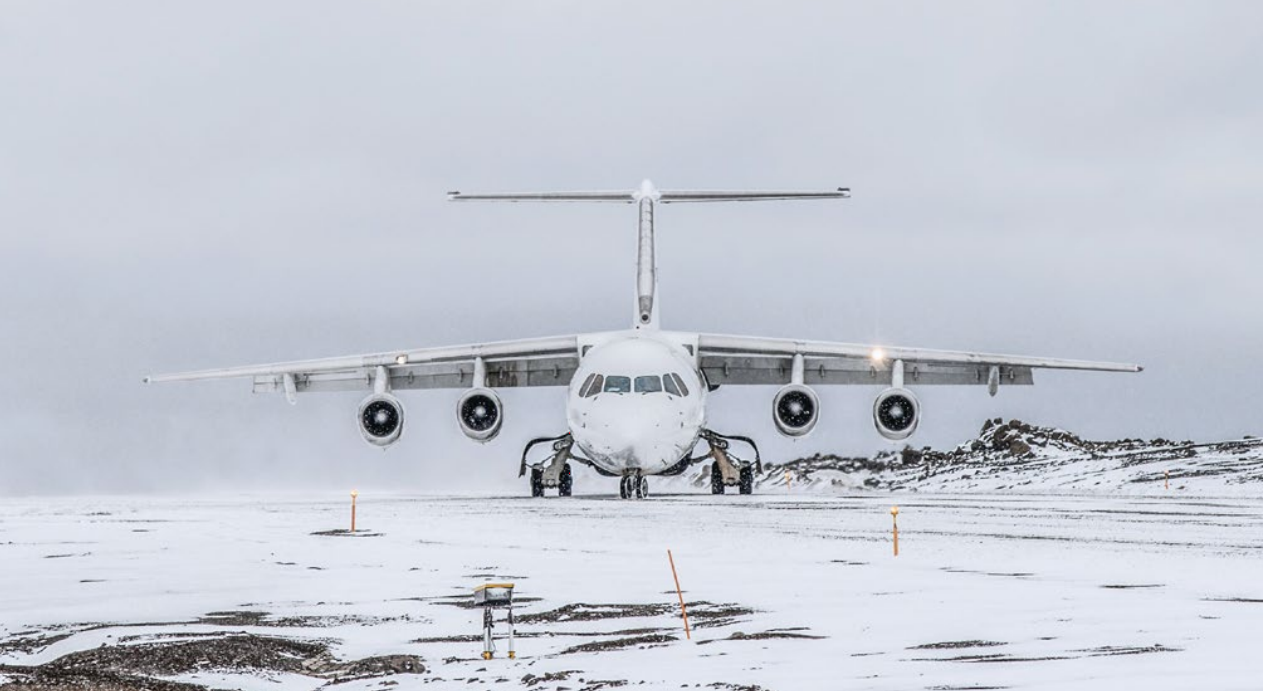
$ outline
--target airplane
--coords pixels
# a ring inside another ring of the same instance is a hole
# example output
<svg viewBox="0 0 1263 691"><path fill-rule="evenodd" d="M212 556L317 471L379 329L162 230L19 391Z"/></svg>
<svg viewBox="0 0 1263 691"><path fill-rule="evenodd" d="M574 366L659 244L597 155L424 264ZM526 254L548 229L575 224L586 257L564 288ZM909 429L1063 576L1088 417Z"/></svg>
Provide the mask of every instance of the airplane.
<svg viewBox="0 0 1263 691"><path fill-rule="evenodd" d="M707 396L724 386L780 385L770 403L774 427L786 437L801 437L812 431L820 417L820 401L813 387L833 385L883 385L871 413L877 433L891 442L910 438L921 419L921 404L909 387L927 385L980 385L994 397L1001 386L1033 385L1033 369L1141 372L1140 365L844 343L685 332L660 329L655 219L660 204L844 199L850 197L849 187L823 191L660 191L647 179L635 190L485 194L447 193L452 202L591 202L635 205L638 213L638 243L632 325L626 330L416 349L149 376L146 383L249 377L256 393L282 393L292 405L300 392L367 391L355 415L363 438L373 446L387 448L400 441L405 425L404 406L393 392L411 389L458 389L454 412L461 432L476 442L491 442L504 426L504 407L496 390L511 387L568 386L565 432L559 435L532 439L523 450L518 477L530 472L530 496L543 497L547 487L561 496L573 495L572 461L588 466L603 476L620 478L620 498L647 498L649 475L679 475L694 464L709 462L710 492L723 495L728 487L750 495L761 461L757 445L749 436L721 434L707 426ZM550 443L552 451L536 461L528 460L534 446ZM754 459L738 457L732 443L748 445ZM703 441L707 452L695 457L694 450Z"/></svg>

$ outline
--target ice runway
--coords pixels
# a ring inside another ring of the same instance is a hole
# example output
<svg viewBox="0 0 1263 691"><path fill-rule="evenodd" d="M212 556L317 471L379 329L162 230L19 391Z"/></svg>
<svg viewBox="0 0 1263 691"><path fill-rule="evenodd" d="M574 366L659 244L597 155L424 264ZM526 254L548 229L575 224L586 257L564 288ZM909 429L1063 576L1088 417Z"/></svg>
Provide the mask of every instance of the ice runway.
<svg viewBox="0 0 1263 691"><path fill-rule="evenodd" d="M74 678L107 679L118 688L139 688L145 678L220 688L315 689L342 678L339 689L379 689L387 681L455 688L599 689L617 686L794 689L1118 689L1258 689L1263 670L1256 648L1263 629L1263 499L1215 498L868 494L849 496L656 496L640 503L599 496L559 498L401 496L363 492L359 498L359 537L314 535L347 526L349 498L250 497L226 499L115 498L6 500L0 516L0 679L63 688ZM480 611L465 607L474 586L489 580L512 580L519 596L518 659L480 659ZM684 640L666 549L672 549L694 626L693 641ZM892 556L890 506L899 504L900 556ZM257 660L239 650L261 649Z"/></svg>

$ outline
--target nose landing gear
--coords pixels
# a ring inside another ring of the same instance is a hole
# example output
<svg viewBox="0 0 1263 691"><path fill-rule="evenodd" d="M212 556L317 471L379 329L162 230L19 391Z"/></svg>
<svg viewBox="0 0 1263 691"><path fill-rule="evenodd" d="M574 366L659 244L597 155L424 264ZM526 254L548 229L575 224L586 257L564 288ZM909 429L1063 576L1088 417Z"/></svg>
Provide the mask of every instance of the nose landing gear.
<svg viewBox="0 0 1263 691"><path fill-rule="evenodd" d="M647 478L642 475L638 469L634 471L630 471L621 478L620 487L620 498L625 499L643 499L649 497Z"/></svg>

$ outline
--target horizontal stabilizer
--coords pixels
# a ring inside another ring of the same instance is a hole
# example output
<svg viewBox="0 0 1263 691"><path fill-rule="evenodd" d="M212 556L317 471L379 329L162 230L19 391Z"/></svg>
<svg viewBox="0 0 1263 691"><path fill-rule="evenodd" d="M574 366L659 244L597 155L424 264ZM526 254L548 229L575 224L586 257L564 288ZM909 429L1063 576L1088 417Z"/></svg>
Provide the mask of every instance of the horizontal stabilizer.
<svg viewBox="0 0 1263 691"><path fill-rule="evenodd" d="M629 191L581 191L559 192L509 193L475 194L467 194L456 191L448 192L448 201L507 201L511 202L526 201L559 202L606 202L633 203L636 199L634 193Z"/></svg>
<svg viewBox="0 0 1263 691"><path fill-rule="evenodd" d="M850 188L838 188L832 191L668 191L659 192L658 202L666 203L745 201L765 201L850 198Z"/></svg>
<svg viewBox="0 0 1263 691"><path fill-rule="evenodd" d="M850 198L850 188L816 191L762 190L738 191L724 190L657 190L650 181L645 180L639 189L624 191L615 190L472 194L453 191L448 193L449 201L491 201L592 202L634 203L643 200L665 203L747 201L769 201Z"/></svg>

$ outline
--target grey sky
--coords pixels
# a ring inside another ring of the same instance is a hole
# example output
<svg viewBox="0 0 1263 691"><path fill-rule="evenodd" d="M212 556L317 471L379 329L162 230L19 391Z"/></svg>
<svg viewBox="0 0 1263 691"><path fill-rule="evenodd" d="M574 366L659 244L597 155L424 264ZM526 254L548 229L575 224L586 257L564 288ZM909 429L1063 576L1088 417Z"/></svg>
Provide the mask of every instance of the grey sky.
<svg viewBox="0 0 1263 691"><path fill-rule="evenodd" d="M363 444L352 422L356 395L306 396L292 409L279 398L250 396L248 381L143 388L139 379L150 372L623 327L630 321L635 219L630 207L445 205L443 191L631 187L647 176L663 187L854 187L849 202L665 207L658 217L664 327L1128 361L1146 364L1144 375L1036 374L1037 385L988 398L983 389L922 388L926 414L915 444L946 445L970 437L986 416L1017 416L1095 436L1225 437L1260 432L1256 354L1263 349L1263 244L1257 229L1263 214L1263 5L1256 3L550 3L80 3L0 1L0 382L0 493L373 485L521 490L514 475L524 439L564 431L561 390L506 391L506 431L486 447L464 441L453 421L454 392L403 393L410 417L404 441L385 454ZM824 419L808 439L780 440L770 420L770 389L722 390L712 398L712 426L758 437L770 458L884 448L869 419L873 389L824 389Z"/></svg>

